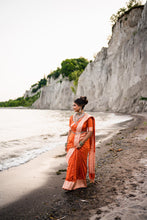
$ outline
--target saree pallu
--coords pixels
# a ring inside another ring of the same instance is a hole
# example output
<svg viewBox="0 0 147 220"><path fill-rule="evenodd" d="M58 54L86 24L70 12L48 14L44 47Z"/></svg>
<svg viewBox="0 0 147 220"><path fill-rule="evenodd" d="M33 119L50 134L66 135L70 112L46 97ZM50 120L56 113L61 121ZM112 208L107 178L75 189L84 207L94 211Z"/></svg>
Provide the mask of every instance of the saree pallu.
<svg viewBox="0 0 147 220"><path fill-rule="evenodd" d="M62 188L68 190L74 190L78 188L86 187L87 185L86 181L87 169L87 158L89 154L89 160L88 164L89 172L89 176L90 180L94 181L95 175L95 121L93 117L86 113L85 114L82 119L80 119L76 124L73 120L73 116L71 116L70 121L70 127L71 131L70 135L68 139L67 150L66 160L68 164L66 178ZM80 149L75 148L87 133L87 131L93 131L92 135L84 144Z"/></svg>

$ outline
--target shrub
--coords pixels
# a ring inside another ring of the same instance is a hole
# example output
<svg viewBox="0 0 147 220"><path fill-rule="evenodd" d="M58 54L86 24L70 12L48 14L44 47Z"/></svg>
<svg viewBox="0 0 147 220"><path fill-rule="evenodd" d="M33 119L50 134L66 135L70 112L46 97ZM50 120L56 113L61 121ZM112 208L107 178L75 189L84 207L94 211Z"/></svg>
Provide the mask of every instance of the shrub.
<svg viewBox="0 0 147 220"><path fill-rule="evenodd" d="M45 77L39 81L39 82L33 85L37 86L36 85L38 86L32 89L32 93L34 93L38 91L39 89L47 84L47 79Z"/></svg>
<svg viewBox="0 0 147 220"><path fill-rule="evenodd" d="M61 72L61 69L58 67L57 69L47 76L47 78L51 78L51 77L55 80L56 79L60 76Z"/></svg>
<svg viewBox="0 0 147 220"><path fill-rule="evenodd" d="M72 92L73 90L74 94L77 88L78 82L79 77L89 62L88 60L82 57L75 59L67 59L63 61L62 60L61 67L60 69L58 66L57 70L54 71L50 73L47 77L48 78L50 78L57 79L61 74L63 78L68 78L69 81L73 81L74 87L72 87ZM62 80L59 81L62 82Z"/></svg>
<svg viewBox="0 0 147 220"><path fill-rule="evenodd" d="M72 81L71 77L71 73L78 70L82 72L85 68L89 62L88 60L82 57L79 58L75 59L67 59L63 61L62 60L61 67L60 69L58 66L57 70L54 71L50 73L47 77L48 78L54 77L52 78L55 79L56 79L62 74L63 79L64 77L68 77L70 81L71 79Z"/></svg>
<svg viewBox="0 0 147 220"><path fill-rule="evenodd" d="M147 101L147 97L140 97L140 101L141 100Z"/></svg>
<svg viewBox="0 0 147 220"><path fill-rule="evenodd" d="M126 8L124 7L119 9L117 13L112 15L110 18L110 20L112 24L112 26L118 21L120 17L121 17L129 10L135 7L140 6L142 5L142 1L140 0L130 0L130 1L126 3Z"/></svg>

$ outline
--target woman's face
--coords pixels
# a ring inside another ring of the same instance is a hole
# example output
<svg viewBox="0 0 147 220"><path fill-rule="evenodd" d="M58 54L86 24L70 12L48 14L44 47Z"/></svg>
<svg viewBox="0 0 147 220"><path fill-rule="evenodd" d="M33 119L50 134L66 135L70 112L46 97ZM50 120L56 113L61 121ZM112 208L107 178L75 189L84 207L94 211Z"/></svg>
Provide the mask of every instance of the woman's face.
<svg viewBox="0 0 147 220"><path fill-rule="evenodd" d="M79 112L81 108L80 106L75 103L73 103L73 109L75 112Z"/></svg>

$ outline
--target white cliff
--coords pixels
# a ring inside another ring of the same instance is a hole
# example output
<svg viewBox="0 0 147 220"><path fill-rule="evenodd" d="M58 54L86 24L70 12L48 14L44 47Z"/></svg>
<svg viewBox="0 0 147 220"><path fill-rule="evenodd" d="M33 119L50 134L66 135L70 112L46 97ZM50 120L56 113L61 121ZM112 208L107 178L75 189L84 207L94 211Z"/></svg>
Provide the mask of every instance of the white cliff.
<svg viewBox="0 0 147 220"><path fill-rule="evenodd" d="M88 64L88 65L80 77L78 85L77 96L87 96L89 101L87 108L88 110L99 111L129 112L136 112L147 111L147 101L140 100L141 97L147 97L147 3L144 8L142 7L135 8L131 10L127 13L117 22L113 28L113 33L108 48L103 48L97 55L94 62Z"/></svg>
<svg viewBox="0 0 147 220"><path fill-rule="evenodd" d="M32 90L37 88L37 85L33 86L29 89L31 90L26 90L24 96L24 98L31 97L35 95L42 90L40 89L39 88L36 92L32 92L34 91Z"/></svg>
<svg viewBox="0 0 147 220"><path fill-rule="evenodd" d="M76 97L81 96L87 96L89 101L87 106L87 110L100 111L129 112L136 112L147 111L147 101L140 100L141 97L147 97L147 4L143 7L138 7L131 10L122 17L118 21L113 28L112 35L108 48L103 48L97 55L94 61L88 64L88 65L82 74L79 79ZM71 87L73 83L67 80L58 78L60 79L50 81L47 86L42 88L40 97L33 105L34 108L59 109L70 109L75 95L72 92Z"/></svg>
<svg viewBox="0 0 147 220"><path fill-rule="evenodd" d="M74 95L71 89L71 86L73 86L73 83L65 79L63 80L59 79L55 80L51 79L47 86L43 87L41 90L40 98L36 101L33 105L34 108L47 109L59 109L63 110L64 109L71 109L72 104L74 97Z"/></svg>

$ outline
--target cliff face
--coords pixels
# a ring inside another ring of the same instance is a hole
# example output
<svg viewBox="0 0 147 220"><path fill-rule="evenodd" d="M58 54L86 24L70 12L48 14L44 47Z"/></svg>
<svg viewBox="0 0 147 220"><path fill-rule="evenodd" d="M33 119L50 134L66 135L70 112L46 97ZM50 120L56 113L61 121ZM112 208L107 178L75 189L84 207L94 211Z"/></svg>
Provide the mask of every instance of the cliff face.
<svg viewBox="0 0 147 220"><path fill-rule="evenodd" d="M113 33L108 48L103 48L97 55L94 62L89 63L79 79L78 87L76 96L87 96L89 101L87 106L87 110L102 111L129 112L136 112L147 111L147 101L140 101L140 97L147 97L147 3L144 8L142 7L134 8L127 13L117 22L113 28ZM39 99L32 105L36 108L61 109L70 109L74 98L74 95L71 90L72 83L68 81L64 80L60 83L56 81L52 80L48 86L42 88L41 95Z"/></svg>
<svg viewBox="0 0 147 220"><path fill-rule="evenodd" d="M47 109L71 109L72 103L74 98L74 94L73 94L71 89L72 83L67 80L63 80L61 83L59 79L58 80L54 80L52 79L50 83L46 86L41 89L41 93L40 97L33 105L34 108Z"/></svg>
<svg viewBox="0 0 147 220"><path fill-rule="evenodd" d="M88 96L89 102L87 108L88 110L103 111L128 112L136 112L147 111L147 101L141 101L139 97L147 97L147 3L144 8L142 7L133 9L128 13L123 16L116 24L113 29L113 34L109 44L109 48L104 48L98 53L94 62L90 63L80 77L77 92L77 96L84 95Z"/></svg>

